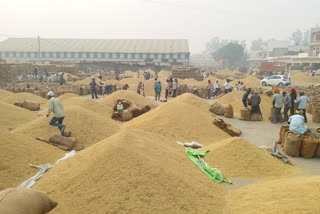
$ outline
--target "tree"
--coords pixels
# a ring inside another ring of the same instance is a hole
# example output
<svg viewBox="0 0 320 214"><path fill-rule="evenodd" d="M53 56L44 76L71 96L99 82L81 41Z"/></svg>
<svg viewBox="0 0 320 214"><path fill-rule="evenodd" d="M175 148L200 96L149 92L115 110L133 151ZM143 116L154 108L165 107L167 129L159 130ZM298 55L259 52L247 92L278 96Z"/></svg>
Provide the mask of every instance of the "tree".
<svg viewBox="0 0 320 214"><path fill-rule="evenodd" d="M295 43L295 45L301 45L302 43L303 38L303 34L301 30L297 29L296 31L292 33L291 38Z"/></svg>
<svg viewBox="0 0 320 214"><path fill-rule="evenodd" d="M211 54L215 53L218 49L224 46L230 42L227 40L220 40L220 38L219 37L215 37L211 39L206 45L206 52L210 54Z"/></svg>
<svg viewBox="0 0 320 214"><path fill-rule="evenodd" d="M246 64L246 54L244 53L244 49L242 45L235 43L230 43L218 49L213 55L214 59L218 61L222 60L227 63L228 66L231 67L235 66L237 67L242 66Z"/></svg>
<svg viewBox="0 0 320 214"><path fill-rule="evenodd" d="M306 30L304 33L303 44L305 46L309 46L310 34L310 30Z"/></svg>
<svg viewBox="0 0 320 214"><path fill-rule="evenodd" d="M258 40L253 40L251 43L251 50L254 51L259 51L261 48L263 43L263 39L261 38L256 39Z"/></svg>

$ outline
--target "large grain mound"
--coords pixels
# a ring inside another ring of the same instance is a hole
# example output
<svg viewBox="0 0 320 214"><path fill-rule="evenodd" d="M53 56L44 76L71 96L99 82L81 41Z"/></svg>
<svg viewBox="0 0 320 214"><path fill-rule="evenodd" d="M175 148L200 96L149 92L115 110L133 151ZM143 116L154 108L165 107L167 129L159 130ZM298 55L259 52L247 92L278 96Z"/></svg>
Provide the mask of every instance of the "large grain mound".
<svg viewBox="0 0 320 214"><path fill-rule="evenodd" d="M134 119L124 124L122 128L139 129L167 136L175 141L181 141L188 142L195 141L204 145L208 145L214 142L217 142L230 136L214 125L212 123L213 119L209 110L208 104L202 99L194 95L188 93L180 96Z"/></svg>
<svg viewBox="0 0 320 214"><path fill-rule="evenodd" d="M67 99L63 101L62 102L65 107L72 106L79 106L96 113L104 116L111 117L111 116L113 112L111 107L103 105L103 104L94 100L78 96L76 97L72 97Z"/></svg>
<svg viewBox="0 0 320 214"><path fill-rule="evenodd" d="M247 89L248 88L259 88L263 87L261 85L261 80L253 76L250 75L242 79L236 81L244 82L244 83Z"/></svg>
<svg viewBox="0 0 320 214"><path fill-rule="evenodd" d="M27 123L37 118L37 114L33 112L23 108L10 104L0 101L0 116L1 114L0 121L0 129L2 130L6 130L15 128L20 125Z"/></svg>
<svg viewBox="0 0 320 214"><path fill-rule="evenodd" d="M145 97L134 92L130 91L121 90L111 94L111 95L106 96L99 101L100 104L106 105L110 107L113 107L114 103L117 99L126 99L137 105L143 106L144 105L151 105L152 103L149 99Z"/></svg>
<svg viewBox="0 0 320 214"><path fill-rule="evenodd" d="M59 203L52 213L125 213L208 213L213 211L220 214L224 205L223 188L225 184L216 184L207 177L185 155L185 148L173 142L164 136L136 130L127 130L116 134L94 145L57 165L36 184L34 188L45 192Z"/></svg>
<svg viewBox="0 0 320 214"><path fill-rule="evenodd" d="M211 167L220 169L223 173L223 175L229 178L258 178L275 177L286 176L297 173L302 172L299 168L286 164L272 156L264 150L253 145L243 139L238 137L233 137L235 138L230 138L218 143L202 148L200 150L212 150L205 157L205 159Z"/></svg>
<svg viewBox="0 0 320 214"><path fill-rule="evenodd" d="M25 100L37 101L38 102L41 104L45 104L49 101L37 95L25 92L21 93L12 93L8 96L1 98L1 101L8 103L13 104L17 102L23 102Z"/></svg>
<svg viewBox="0 0 320 214"><path fill-rule="evenodd" d="M79 95L72 93L68 93L64 94L58 97L59 100L63 101L70 98L75 97L79 97Z"/></svg>
<svg viewBox="0 0 320 214"><path fill-rule="evenodd" d="M243 94L244 96L245 91L239 90L235 90L218 98L213 101L215 101L222 104L229 104L236 101L241 100L242 100Z"/></svg>
<svg viewBox="0 0 320 214"><path fill-rule="evenodd" d="M307 75L305 74L307 73L300 72L302 73L295 74L291 76L291 81L294 83L308 83L319 84L320 82L320 76L314 77Z"/></svg>
<svg viewBox="0 0 320 214"><path fill-rule="evenodd" d="M300 214L319 213L320 205L317 200L320 196L320 176L316 176L308 177L304 176L302 177L295 177L262 182L251 184L231 193L228 199L228 205L225 210L224 214L255 214L259 213L268 214L281 213Z"/></svg>
<svg viewBox="0 0 320 214"><path fill-rule="evenodd" d="M73 105L69 105L65 104L65 117L64 122L67 126L66 131L72 131L72 136L76 138L77 140L76 146L89 146L98 142L105 138L110 136L117 132L121 124L111 119L111 114L107 113L112 109L106 110L100 108L95 111L89 110L89 108L83 107L77 103ZM46 116L42 116L42 117L29 123L22 127L16 129L15 132L25 134L30 136L35 137L43 138L48 140L51 136L55 134L59 134L59 128L48 125L51 118L47 118ZM73 99L78 99L78 98L71 98L64 101L69 102ZM86 98L79 98L84 100ZM90 107L96 107L94 106L87 106ZM108 108L104 107L106 109Z"/></svg>
<svg viewBox="0 0 320 214"><path fill-rule="evenodd" d="M5 132L0 130L0 149L1 153L0 158L0 191L7 188L15 187L24 181L33 176L37 173L37 170L29 166L29 162L35 165L39 165L49 163L54 164L55 161L64 156L64 152L61 150L55 147L39 141L36 141L29 137L24 135Z"/></svg>
<svg viewBox="0 0 320 214"><path fill-rule="evenodd" d="M11 92L6 90L0 89L0 99L2 99L6 97L12 95L10 94L14 94Z"/></svg>

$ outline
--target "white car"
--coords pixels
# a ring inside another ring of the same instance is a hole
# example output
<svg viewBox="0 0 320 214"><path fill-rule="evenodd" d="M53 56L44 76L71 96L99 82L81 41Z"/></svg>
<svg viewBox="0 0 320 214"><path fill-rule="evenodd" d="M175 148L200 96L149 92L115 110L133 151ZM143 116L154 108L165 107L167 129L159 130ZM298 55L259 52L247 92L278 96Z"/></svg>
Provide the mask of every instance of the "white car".
<svg viewBox="0 0 320 214"><path fill-rule="evenodd" d="M270 85L271 86L284 86L291 85L291 81L289 80L287 76L283 75L272 75L272 76L265 78L262 80L261 79L261 84L264 86Z"/></svg>

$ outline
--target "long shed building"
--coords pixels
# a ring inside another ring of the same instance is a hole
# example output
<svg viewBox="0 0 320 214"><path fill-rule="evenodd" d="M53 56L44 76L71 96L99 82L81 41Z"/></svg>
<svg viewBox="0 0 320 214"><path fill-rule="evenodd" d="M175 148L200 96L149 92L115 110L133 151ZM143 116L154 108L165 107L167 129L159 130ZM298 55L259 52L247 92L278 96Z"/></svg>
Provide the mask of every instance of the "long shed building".
<svg viewBox="0 0 320 214"><path fill-rule="evenodd" d="M0 57L9 61L36 62L65 61L79 62L84 61L100 61L123 62L154 62L189 63L189 52L188 41L184 39L56 39L18 38L10 38L1 42L0 43Z"/></svg>

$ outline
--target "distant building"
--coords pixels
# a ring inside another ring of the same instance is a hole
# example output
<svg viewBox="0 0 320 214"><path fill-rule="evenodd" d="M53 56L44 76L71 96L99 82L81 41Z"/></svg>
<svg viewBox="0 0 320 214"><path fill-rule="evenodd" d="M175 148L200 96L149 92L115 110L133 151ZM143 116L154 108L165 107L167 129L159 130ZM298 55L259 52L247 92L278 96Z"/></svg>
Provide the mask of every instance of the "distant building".
<svg viewBox="0 0 320 214"><path fill-rule="evenodd" d="M265 43L263 47L264 52L264 56L265 58L272 57L276 57L283 56L288 54L288 49L290 42L291 41L285 40L270 40L266 42Z"/></svg>
<svg viewBox="0 0 320 214"><path fill-rule="evenodd" d="M216 64L214 58L209 54L192 54L190 58L190 65L198 67L212 67Z"/></svg>
<svg viewBox="0 0 320 214"><path fill-rule="evenodd" d="M40 39L40 48L38 45L38 39L34 38L10 38L0 43L0 58L4 58L8 61L36 62L40 62L44 63L54 61L69 61L74 62L91 61L108 61L112 62L145 63L178 63L189 64L189 52L188 41L183 39L111 39Z"/></svg>
<svg viewBox="0 0 320 214"><path fill-rule="evenodd" d="M320 56L320 28L316 27L318 28L312 28L311 31L310 35L309 52L309 56Z"/></svg>

